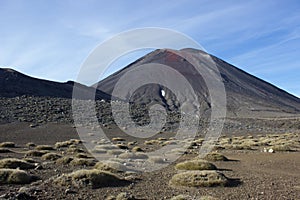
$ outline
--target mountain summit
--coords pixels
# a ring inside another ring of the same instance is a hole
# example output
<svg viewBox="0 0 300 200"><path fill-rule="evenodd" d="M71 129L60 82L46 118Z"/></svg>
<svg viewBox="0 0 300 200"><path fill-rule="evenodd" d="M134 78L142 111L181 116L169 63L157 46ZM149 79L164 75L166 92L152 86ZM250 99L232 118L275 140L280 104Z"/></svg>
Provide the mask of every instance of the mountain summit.
<svg viewBox="0 0 300 200"><path fill-rule="evenodd" d="M183 49L178 51L196 58L197 62L201 62L203 55L210 56L218 69L225 87L227 99L227 117L240 117L244 118L251 117L274 117L287 116L300 113L300 99L271 84L268 83L214 56L208 54L200 50L194 49ZM187 79L197 95L203 110L209 110L211 106L210 103L209 91L203 78L188 61L178 55L167 49L158 49L144 56L131 64L94 85L98 89L108 94L112 94L115 86L121 77L140 66L145 67L151 67L151 65L144 65L153 63L166 65L176 70ZM158 103L171 109L179 106L175 97L169 89L157 84L147 84L139 88L128 100L135 103L148 104ZM163 89L164 95L160 94Z"/></svg>

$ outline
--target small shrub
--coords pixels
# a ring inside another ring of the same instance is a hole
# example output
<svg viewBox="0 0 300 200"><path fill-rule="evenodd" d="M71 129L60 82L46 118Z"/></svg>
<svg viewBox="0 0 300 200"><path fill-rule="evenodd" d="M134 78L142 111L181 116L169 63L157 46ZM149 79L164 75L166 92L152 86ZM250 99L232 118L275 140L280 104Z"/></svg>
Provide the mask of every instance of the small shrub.
<svg viewBox="0 0 300 200"><path fill-rule="evenodd" d="M0 183L3 184L27 184L31 182L32 177L25 172L26 171L15 169L0 169Z"/></svg>
<svg viewBox="0 0 300 200"><path fill-rule="evenodd" d="M13 148L15 147L15 143L11 142L2 142L1 144L0 142L0 147Z"/></svg>
<svg viewBox="0 0 300 200"><path fill-rule="evenodd" d="M62 155L55 153L48 153L44 154L41 158L43 160L50 160L54 161L62 157L60 156Z"/></svg>
<svg viewBox="0 0 300 200"><path fill-rule="evenodd" d="M54 148L50 145L39 145L34 148L37 150L54 150Z"/></svg>
<svg viewBox="0 0 300 200"><path fill-rule="evenodd" d="M113 173L124 172L128 170L127 167L122 164L118 162L110 161L107 161L103 162L97 162L95 166L94 167L94 168L99 170L108 171Z"/></svg>
<svg viewBox="0 0 300 200"><path fill-rule="evenodd" d="M18 159L14 158L6 158L1 160L0 161L0 168L7 168L14 169L18 168L23 169L31 169L36 167L32 164L23 160Z"/></svg>
<svg viewBox="0 0 300 200"><path fill-rule="evenodd" d="M228 158L221 154L213 152L214 153L210 153L205 156L204 159L210 161L228 161Z"/></svg>
<svg viewBox="0 0 300 200"><path fill-rule="evenodd" d="M175 167L176 169L181 170L213 170L217 169L216 166L211 163L208 162L203 160L189 160L191 161L187 161L180 163L178 163Z"/></svg>
<svg viewBox="0 0 300 200"><path fill-rule="evenodd" d="M188 171L177 174L174 175L170 181L170 184L174 186L199 187L205 187L220 186L224 186L228 183L228 179L223 174L216 171L206 170L202 171Z"/></svg>
<svg viewBox="0 0 300 200"><path fill-rule="evenodd" d="M60 186L68 186L66 187L74 186L79 188L84 187L98 188L114 186L122 185L125 181L123 180L114 174L107 172L95 169L88 170L86 169L82 169L84 170L79 170L71 173L69 174L65 174L59 177L54 180L54 183Z"/></svg>

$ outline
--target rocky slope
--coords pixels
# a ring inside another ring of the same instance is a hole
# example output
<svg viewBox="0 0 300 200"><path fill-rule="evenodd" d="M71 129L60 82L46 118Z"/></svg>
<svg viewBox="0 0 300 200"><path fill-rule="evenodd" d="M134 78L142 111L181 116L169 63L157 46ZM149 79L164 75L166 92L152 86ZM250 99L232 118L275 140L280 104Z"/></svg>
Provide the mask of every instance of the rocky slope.
<svg viewBox="0 0 300 200"><path fill-rule="evenodd" d="M300 99L274 86L237 68L214 56L210 55L220 72L221 77L225 87L227 98L227 116L232 117L243 117L245 118L252 117L256 118L286 116L300 113ZM211 108L209 92L203 78L188 61L169 50L165 49L161 49L152 52L139 59L126 67L94 85L98 89L112 95L114 87L120 78L130 71L135 69L141 65L158 63L169 66L176 70L186 78L192 86L204 110ZM148 84L135 91L131 98L126 100L138 103L150 103L157 102L169 108L178 107L176 98L169 89L157 84ZM178 53L184 53L195 58L199 62L203 62L203 56L207 55L205 52L194 49L183 49ZM161 90L165 91L165 96L161 96ZM142 67L152 67L148 65Z"/></svg>
<svg viewBox="0 0 300 200"><path fill-rule="evenodd" d="M31 77L11 69L4 68L0 68L0 97L16 97L24 95L30 96L45 97L71 98L72 98L73 86L77 86L82 93L93 93L94 89L81 84L70 81L63 83L39 79ZM110 96L100 91L96 91L96 99L108 99Z"/></svg>

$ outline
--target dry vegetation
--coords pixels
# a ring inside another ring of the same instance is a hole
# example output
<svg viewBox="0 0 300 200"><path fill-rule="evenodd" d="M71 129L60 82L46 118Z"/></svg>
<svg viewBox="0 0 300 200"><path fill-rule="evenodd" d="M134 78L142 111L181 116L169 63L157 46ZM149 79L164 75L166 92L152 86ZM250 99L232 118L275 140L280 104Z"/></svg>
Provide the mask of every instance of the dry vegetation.
<svg viewBox="0 0 300 200"><path fill-rule="evenodd" d="M179 173L174 175L170 181L171 186L177 186L196 187L205 187L220 186L224 186L228 183L228 179L222 173L215 171L209 170L197 171L188 171Z"/></svg>
<svg viewBox="0 0 300 200"><path fill-rule="evenodd" d="M183 163L178 163L175 167L176 169L181 170L215 170L218 168L213 164L203 160L188 160L190 161L181 162Z"/></svg>
<svg viewBox="0 0 300 200"><path fill-rule="evenodd" d="M31 182L32 178L29 174L25 172L25 171L17 169L0 169L0 183L3 184L27 184Z"/></svg>
<svg viewBox="0 0 300 200"><path fill-rule="evenodd" d="M115 186L124 184L125 181L120 178L116 175L108 172L95 169L85 169L81 170L75 171L69 174L64 174L54 180L54 183L60 186L74 186L79 188L84 187L98 188L102 187Z"/></svg>
<svg viewBox="0 0 300 200"><path fill-rule="evenodd" d="M17 168L22 169L30 169L35 168L35 164L34 166L33 164L20 159L12 158L7 158L0 160L0 168L4 168L17 169Z"/></svg>

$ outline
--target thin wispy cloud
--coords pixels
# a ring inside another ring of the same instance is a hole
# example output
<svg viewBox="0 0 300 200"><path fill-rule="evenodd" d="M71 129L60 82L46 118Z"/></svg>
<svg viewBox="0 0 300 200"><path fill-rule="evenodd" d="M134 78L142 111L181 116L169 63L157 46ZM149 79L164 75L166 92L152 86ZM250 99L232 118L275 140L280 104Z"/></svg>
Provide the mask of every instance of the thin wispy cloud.
<svg viewBox="0 0 300 200"><path fill-rule="evenodd" d="M296 77L300 75L300 62L298 56L300 52L300 43L299 39L300 31L300 5L297 0L277 1L236 1L232 0L226 1L157 1L109 1L103 2L91 0L85 1L61 1L55 0L50 2L15 0L16 1L2 0L0 4L0 66L13 68L33 76L60 81L75 80L82 64L91 51L99 44L120 32L132 29L146 27L155 27L170 28L184 33L196 40L209 52L227 61L236 65L242 69L279 86L300 97L300 83ZM133 56L132 61L137 58Z"/></svg>

